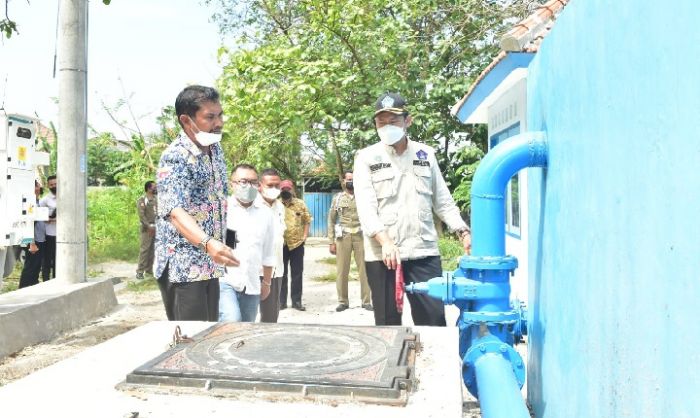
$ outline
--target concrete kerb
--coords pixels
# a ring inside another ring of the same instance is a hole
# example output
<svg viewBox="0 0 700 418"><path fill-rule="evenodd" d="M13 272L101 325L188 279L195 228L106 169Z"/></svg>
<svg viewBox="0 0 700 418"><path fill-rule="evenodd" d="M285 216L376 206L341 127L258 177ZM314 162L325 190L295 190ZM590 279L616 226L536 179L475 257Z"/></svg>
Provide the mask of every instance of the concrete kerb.
<svg viewBox="0 0 700 418"><path fill-rule="evenodd" d="M55 279L40 284L0 295L0 359L31 345L47 341L63 332L69 331L110 312L117 304L114 287L110 279L73 284L62 280Z"/></svg>

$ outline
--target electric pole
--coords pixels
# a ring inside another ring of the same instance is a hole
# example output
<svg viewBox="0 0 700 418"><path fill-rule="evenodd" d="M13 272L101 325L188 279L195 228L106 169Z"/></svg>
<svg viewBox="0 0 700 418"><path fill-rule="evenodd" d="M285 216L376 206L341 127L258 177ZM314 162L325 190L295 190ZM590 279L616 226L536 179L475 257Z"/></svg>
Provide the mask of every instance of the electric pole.
<svg viewBox="0 0 700 418"><path fill-rule="evenodd" d="M87 32L88 4L87 0L60 0L58 66L59 72L59 119L57 145L57 231L56 278L73 283L86 282L87 264L87 202L86 198L87 170Z"/></svg>

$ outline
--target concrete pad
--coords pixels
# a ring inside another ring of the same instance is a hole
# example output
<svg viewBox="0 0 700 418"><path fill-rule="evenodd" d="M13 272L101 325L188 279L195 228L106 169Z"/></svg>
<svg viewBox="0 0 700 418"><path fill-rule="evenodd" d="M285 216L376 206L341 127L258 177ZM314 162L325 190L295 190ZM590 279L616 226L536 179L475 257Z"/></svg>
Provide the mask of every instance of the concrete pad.
<svg viewBox="0 0 700 418"><path fill-rule="evenodd" d="M75 417L190 417L194 416L227 417L254 414L259 417L282 416L287 418L368 417L380 416L384 418L426 417L445 418L462 417L462 398L461 365L457 352L458 335L456 328L434 327L413 327L414 332L419 333L423 348L416 357L417 390L410 394L407 406L371 405L348 401L338 402L274 399L247 392L236 398L219 398L207 395L203 388L201 395L140 392L134 395L114 388L124 380L127 374L164 351L171 340L175 325L180 325L184 334L193 335L212 325L204 322L174 322L160 321L150 323L91 348L75 356L0 388L0 406L3 416L14 417L66 416Z"/></svg>
<svg viewBox="0 0 700 418"><path fill-rule="evenodd" d="M78 327L109 312L118 304L111 280L73 284L60 280L54 279L40 284L0 295L0 359L33 344L47 341L61 333Z"/></svg>

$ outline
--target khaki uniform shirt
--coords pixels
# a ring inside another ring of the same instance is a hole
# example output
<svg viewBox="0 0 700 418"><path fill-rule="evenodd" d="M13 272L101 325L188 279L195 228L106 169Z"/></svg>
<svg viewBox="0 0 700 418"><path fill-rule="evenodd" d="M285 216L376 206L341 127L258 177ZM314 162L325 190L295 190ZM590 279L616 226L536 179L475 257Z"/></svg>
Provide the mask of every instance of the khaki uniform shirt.
<svg viewBox="0 0 700 418"><path fill-rule="evenodd" d="M361 150L356 155L354 169L354 183L359 217L364 235L365 261L381 261L381 246L373 237L379 232L385 230L399 248L402 259L415 259L439 255L437 234L433 219L433 211L449 226L450 230L455 231L466 227L459 210L453 200L442 176L433 149L426 145L409 140L407 148L401 155L397 155L393 147L378 143Z"/></svg>
<svg viewBox="0 0 700 418"><path fill-rule="evenodd" d="M308 209L303 200L293 197L289 203L283 202L285 209L285 221L286 229L284 233L284 241L288 248L292 250L300 246L304 243L304 227L312 222L312 218Z"/></svg>
<svg viewBox="0 0 700 418"><path fill-rule="evenodd" d="M361 231L359 217L357 211L357 206L354 194L350 194L346 192L342 192L335 195L332 201L328 216L328 238L332 241L343 236L336 235L335 226L337 222L341 229L343 234L353 234Z"/></svg>
<svg viewBox="0 0 700 418"><path fill-rule="evenodd" d="M140 228L141 232L147 232L149 226L155 226L156 217L157 209L157 198L154 196L151 200L144 193L137 201L137 207L139 216L140 224Z"/></svg>

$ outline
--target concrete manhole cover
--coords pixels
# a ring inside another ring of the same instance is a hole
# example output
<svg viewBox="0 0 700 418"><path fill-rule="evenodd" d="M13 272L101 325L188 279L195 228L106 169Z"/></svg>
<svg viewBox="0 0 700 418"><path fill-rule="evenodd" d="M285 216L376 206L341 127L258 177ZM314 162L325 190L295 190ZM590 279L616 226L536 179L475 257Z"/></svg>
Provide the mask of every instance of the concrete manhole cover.
<svg viewBox="0 0 700 418"><path fill-rule="evenodd" d="M251 390L258 392L297 394L304 396L342 396L363 401L385 403L405 403L409 392L414 386L414 366L418 335L406 327L364 327L282 324L218 323L198 334L189 342L181 343L136 369L127 376L123 389L158 387L203 388L217 395Z"/></svg>

